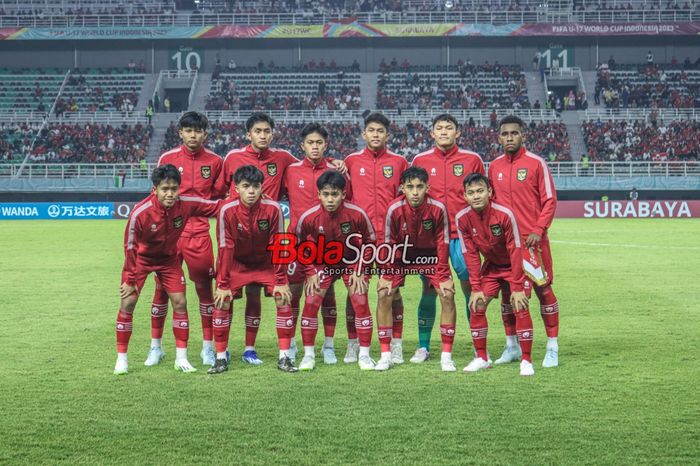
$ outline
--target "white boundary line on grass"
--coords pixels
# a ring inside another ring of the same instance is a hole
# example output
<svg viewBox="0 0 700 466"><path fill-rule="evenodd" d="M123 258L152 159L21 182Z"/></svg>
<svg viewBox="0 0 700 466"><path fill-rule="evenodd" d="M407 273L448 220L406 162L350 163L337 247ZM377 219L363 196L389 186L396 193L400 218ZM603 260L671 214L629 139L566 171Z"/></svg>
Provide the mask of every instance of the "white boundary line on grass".
<svg viewBox="0 0 700 466"><path fill-rule="evenodd" d="M612 247L627 248L652 249L663 249L686 250L700 250L700 247L690 246L676 246L654 245L625 244L609 243L585 242L554 240L550 240L550 243L571 245L592 246Z"/></svg>

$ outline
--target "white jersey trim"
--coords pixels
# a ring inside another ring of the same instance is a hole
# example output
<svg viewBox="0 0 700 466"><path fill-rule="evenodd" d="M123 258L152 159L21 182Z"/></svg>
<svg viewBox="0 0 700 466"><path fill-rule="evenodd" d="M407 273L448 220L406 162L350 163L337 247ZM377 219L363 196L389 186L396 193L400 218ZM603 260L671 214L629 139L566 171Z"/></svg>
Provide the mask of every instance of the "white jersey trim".
<svg viewBox="0 0 700 466"><path fill-rule="evenodd" d="M387 215L385 221L385 233L384 242L389 244L390 240L390 232L391 216L394 211L399 208L407 204L407 200L402 200L394 202L390 205L387 211Z"/></svg>
<svg viewBox="0 0 700 466"><path fill-rule="evenodd" d="M348 208L361 212L361 213L364 217L367 223L370 233L371 239L372 241L376 241L376 235L374 229L370 220L368 216L364 210L358 206L354 204L345 201L344 205Z"/></svg>
<svg viewBox="0 0 700 466"><path fill-rule="evenodd" d="M450 237L450 230L449 225L450 227L449 219L445 205L439 201L428 197L428 203L436 206L440 208L443 212L444 234L444 242L449 245Z"/></svg>
<svg viewBox="0 0 700 466"><path fill-rule="evenodd" d="M455 217L455 221L459 238L462 253L467 253L467 250L462 231L459 227L459 219L473 209L470 207L466 207L457 213Z"/></svg>
<svg viewBox="0 0 700 466"><path fill-rule="evenodd" d="M515 238L515 243L516 247L521 248L519 229L513 212L504 206L496 203L492 201L492 207L497 210L502 212L508 215L511 221L512 226L513 234Z"/></svg>
<svg viewBox="0 0 700 466"><path fill-rule="evenodd" d="M300 217L297 223L296 234L298 236L300 236L301 232L301 227L305 218L317 211L321 208L320 204L313 207L312 207L303 213Z"/></svg>
<svg viewBox="0 0 700 466"><path fill-rule="evenodd" d="M275 201L271 200L262 199L261 202L262 204L274 206L277 209L278 213L278 233L284 233L284 216L282 212L280 204Z"/></svg>
<svg viewBox="0 0 700 466"><path fill-rule="evenodd" d="M221 248L226 247L225 226L224 217L227 210L232 207L239 205L239 200L236 200L226 204L220 209L218 221L219 232L218 233L218 247Z"/></svg>
<svg viewBox="0 0 700 466"><path fill-rule="evenodd" d="M133 249L134 245L135 227L136 219L141 213L149 208L153 205L152 201L148 201L148 202L137 208L133 213L129 221L127 241L127 250Z"/></svg>
<svg viewBox="0 0 700 466"><path fill-rule="evenodd" d="M552 188L551 184L550 179L549 169L544 159L526 150L525 155L533 159L537 160L540 164L543 170L543 176L545 185L545 189L548 200L552 198Z"/></svg>

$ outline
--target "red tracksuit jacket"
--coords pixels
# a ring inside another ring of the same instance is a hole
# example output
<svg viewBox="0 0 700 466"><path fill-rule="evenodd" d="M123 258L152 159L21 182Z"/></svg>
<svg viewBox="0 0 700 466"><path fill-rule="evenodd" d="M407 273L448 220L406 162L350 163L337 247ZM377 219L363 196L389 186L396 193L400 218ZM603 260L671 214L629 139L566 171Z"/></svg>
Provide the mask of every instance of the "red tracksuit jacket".
<svg viewBox="0 0 700 466"><path fill-rule="evenodd" d="M436 147L415 156L411 165L425 169L429 175L430 193L431 197L443 203L446 207L450 223L450 240L458 237L454 220L456 213L468 206L464 198L463 181L466 175L475 172L485 174L484 164L480 156L476 153L460 149L456 145L446 152Z"/></svg>
<svg viewBox="0 0 700 466"><path fill-rule="evenodd" d="M273 265L271 253L267 249L268 244L272 244L273 236L278 233L284 233L284 218L280 206L277 202L263 198L249 208L244 205L239 199L229 199L220 207L217 224L217 235L219 251L217 274L217 288L224 290L230 289L230 276L232 268L232 261L236 261L262 270L273 269L277 286L287 284L286 269L283 265Z"/></svg>
<svg viewBox="0 0 700 466"><path fill-rule="evenodd" d="M523 291L524 274L522 267L522 259L520 237L518 226L515 216L510 209L491 201L488 206L479 214L470 207L465 208L457 214L456 219L461 248L469 272L469 281L474 291L482 291L481 282L483 270L489 265L500 267L510 267L511 272L509 280L511 291ZM479 253L483 255L485 260L482 268Z"/></svg>
<svg viewBox="0 0 700 466"><path fill-rule="evenodd" d="M176 258L178 241L184 230L189 219L193 217L207 217L216 215L220 203L196 197L181 196L170 209L165 209L158 200L155 194L151 194L135 206L128 219L124 240L125 259L123 271L127 273L127 284L134 285L135 272L139 266L151 267L168 263Z"/></svg>
<svg viewBox="0 0 700 466"><path fill-rule="evenodd" d="M288 231L294 232L299 218L303 213L315 205L319 203L318 190L316 183L321 174L329 170L336 171L335 167L330 161L330 159L321 159L317 165L314 165L306 156L303 160L293 163L287 167L284 176L284 184L288 193L290 209L290 222ZM346 200L352 200L352 190L349 178L346 177Z"/></svg>
<svg viewBox="0 0 700 466"><path fill-rule="evenodd" d="M418 256L436 256L438 260L436 271L436 276L449 278L451 274L449 267L449 222L446 209L444 205L428 196L418 208L413 209L403 195L390 204L386 218L384 243L399 244L404 242L404 238L408 235L410 243L414 245L408 253L406 258L413 259ZM400 266L400 256L399 261L395 262L394 266Z"/></svg>
<svg viewBox="0 0 700 466"><path fill-rule="evenodd" d="M171 164L178 168L181 175L180 195L193 196L208 199L222 197L226 193L217 193L214 189L214 185L222 170L223 164L221 157L209 149L203 148L194 154L184 144L176 148L162 154L158 162L158 166ZM192 237L209 235L209 222L207 218L195 217L187 223L182 236L187 237Z"/></svg>
<svg viewBox="0 0 700 466"><path fill-rule="evenodd" d="M278 200L281 194L283 178L286 168L291 164L298 161L291 153L282 149L270 148L260 152L256 151L249 145L243 148L230 151L224 159L222 172L216 182L216 188L218 192L228 192L229 197L238 198L233 181L233 176L238 168L247 165L252 165L261 170L264 176L263 185L263 193L273 200Z"/></svg>
<svg viewBox="0 0 700 466"><path fill-rule="evenodd" d="M404 170L408 168L408 162L401 156L384 149L376 153L366 148L361 151L348 155L345 160L352 185L353 201L366 212L380 240L384 239L384 224L388 206L399 194L400 177Z"/></svg>
<svg viewBox="0 0 700 466"><path fill-rule="evenodd" d="M363 243L376 242L374 229L366 212L357 205L344 201L336 211L331 213L327 211L319 204L306 211L300 216L296 229L296 234L300 242L309 239L316 242L319 235L324 233L326 244L331 241L340 241L344 246L348 236L354 233L360 233L361 237L354 237L350 243L359 250ZM317 268L311 265L305 267L305 275L311 276L317 273ZM344 257L349 260L355 253L348 249L344 249ZM357 272L358 263L347 266ZM340 262L337 266L344 268L345 264Z"/></svg>
<svg viewBox="0 0 700 466"><path fill-rule="evenodd" d="M541 157L526 150L524 146L512 157L507 154L502 155L494 160L490 165L488 175L489 181L494 191L494 200L512 210L515 214L520 228L520 233L524 239L532 232L544 237L553 220L556 209L557 196L552 177L546 162Z"/></svg>

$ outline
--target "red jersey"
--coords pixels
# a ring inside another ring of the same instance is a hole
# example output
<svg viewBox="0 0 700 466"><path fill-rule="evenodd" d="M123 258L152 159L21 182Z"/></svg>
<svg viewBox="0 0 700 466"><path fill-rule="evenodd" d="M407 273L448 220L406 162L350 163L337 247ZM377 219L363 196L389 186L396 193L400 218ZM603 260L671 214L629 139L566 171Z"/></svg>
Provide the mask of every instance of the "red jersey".
<svg viewBox="0 0 700 466"><path fill-rule="evenodd" d="M250 207L246 207L239 199L229 200L222 205L219 212L217 224L217 235L219 251L217 278L217 287L223 290L228 290L232 264L235 261L263 270L270 269L275 275L275 283L279 285L287 284L286 269L283 265L273 265L271 253L267 250L267 246L272 243L273 235L284 232L284 218L280 206L277 202L267 199L261 199Z"/></svg>
<svg viewBox="0 0 700 466"><path fill-rule="evenodd" d="M556 209L557 196L552 177L545 160L522 147L513 157L505 153L490 163L488 177L494 192L494 200L514 211L524 239L531 233L544 237L554 217Z"/></svg>
<svg viewBox="0 0 700 466"><path fill-rule="evenodd" d="M319 203L318 190L316 183L318 179L324 172L329 170L336 171L336 167L327 159L321 159L318 164L314 165L307 157L288 166L284 176L284 185L288 192L290 212L290 218L289 231L294 232L299 218L303 213L315 205ZM352 196L352 191L350 181L346 175L346 200L351 200Z"/></svg>
<svg viewBox="0 0 700 466"><path fill-rule="evenodd" d="M403 194L389 205L386 217L384 243L399 244L404 242L404 238L408 235L409 241L413 246L407 255L408 260L420 256L438 257L436 274L440 276L450 276L449 261L449 222L445 205L427 196L422 204L416 208L411 207ZM395 266L401 266L397 262Z"/></svg>
<svg viewBox="0 0 700 466"><path fill-rule="evenodd" d="M431 197L443 203L446 207L450 223L450 239L458 238L455 222L455 214L469 205L464 198L464 192L463 181L466 175L475 172L485 174L484 164L480 156L476 153L461 149L455 145L445 153L436 146L430 150L419 154L414 157L411 165L425 169L428 173Z"/></svg>
<svg viewBox="0 0 700 466"><path fill-rule="evenodd" d="M484 210L479 213L468 207L459 212L456 216L456 220L461 248L469 273L469 280L473 290L481 292L482 271L479 253L484 256L484 269L489 266L499 269L510 269L511 273L508 280L512 291L523 291L524 274L522 267L522 259L520 234L515 216L510 209L491 201Z"/></svg>
<svg viewBox="0 0 700 466"><path fill-rule="evenodd" d="M176 259L178 241L184 230L189 218L215 216L220 202L207 200L196 197L181 196L171 208L167 209L159 202L155 194L151 194L135 206L128 219L124 240L125 259L123 270L127 275L127 283L134 286L135 270L141 265L149 267L160 265Z"/></svg>
<svg viewBox="0 0 700 466"><path fill-rule="evenodd" d="M367 213L380 240L384 238L384 224L388 206L399 194L400 179L401 175L409 166L404 157L393 153L385 149L375 153L368 148L349 155L345 160L348 170L348 174L352 184L353 201Z"/></svg>
<svg viewBox="0 0 700 466"><path fill-rule="evenodd" d="M181 176L181 180L179 193L182 195L199 197L205 199L219 198L226 193L218 194L214 189L215 182L222 171L223 161L220 156L208 149L202 148L196 153L191 152L184 144L162 154L158 161L158 166L171 164L178 168ZM209 235L209 222L207 218L195 218L188 222L182 234L183 237L191 237Z"/></svg>
<svg viewBox="0 0 700 466"><path fill-rule="evenodd" d="M349 242L359 251L362 244L369 241L376 242L375 232L367 213L355 204L343 201L337 210L333 212L327 212L320 203L309 209L300 216L296 229L296 234L300 241L310 239L315 241L321 233L325 236L325 242L339 241L345 246L347 237L353 234L360 233L360 237L353 237ZM305 268L305 272L307 276L315 275L316 271L312 265ZM348 248L344 248L344 257L349 260L355 253ZM356 271L358 263L348 266Z"/></svg>
<svg viewBox="0 0 700 466"><path fill-rule="evenodd" d="M230 151L224 159L222 173L216 181L216 188L218 192L228 192L229 197L238 198L233 181L233 177L237 169L246 165L252 165L261 170L264 176L263 185L263 193L273 200L278 200L281 193L284 173L287 167L298 160L287 151L282 149L270 148L258 152L249 145L243 148Z"/></svg>

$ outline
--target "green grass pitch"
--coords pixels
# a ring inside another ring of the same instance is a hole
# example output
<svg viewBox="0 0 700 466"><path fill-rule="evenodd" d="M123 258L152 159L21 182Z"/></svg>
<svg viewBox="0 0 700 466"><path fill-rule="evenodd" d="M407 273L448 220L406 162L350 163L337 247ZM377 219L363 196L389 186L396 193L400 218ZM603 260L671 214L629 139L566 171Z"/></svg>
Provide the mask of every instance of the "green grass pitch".
<svg viewBox="0 0 700 466"><path fill-rule="evenodd" d="M242 303L236 302L232 333L234 357L229 373L209 377L198 360L201 337L196 295L190 285L191 359L201 369L193 375L173 371L174 341L168 325L164 337L166 361L152 369L143 366L149 343L149 306L154 281L149 280L136 312L130 351L130 373L122 378L111 375L115 359L115 325L121 264L124 221L1 221L0 366L0 463L5 464L485 464L697 464L700 453L700 304L700 222L696 220L556 220L552 231L557 293L561 309L560 368L541 369L545 340L541 319L535 311L535 377L519 378L517 363L468 376L460 371L470 360L471 348L464 315L460 310L454 355L460 372L441 374L438 357L419 367L408 363L385 373L361 373L355 365L319 366L311 373L286 374L277 372L273 306L265 301L258 345L265 366L246 368L240 360L243 343ZM406 325L404 334L406 359L416 347L415 309L419 298L419 279L410 278L405 289ZM489 309L491 355L499 355L504 341L498 306ZM342 359L346 335L342 318L335 345ZM439 355L438 328L433 333L433 351ZM372 354L379 356L375 333ZM464 298L460 296L457 308L464 310Z"/></svg>

